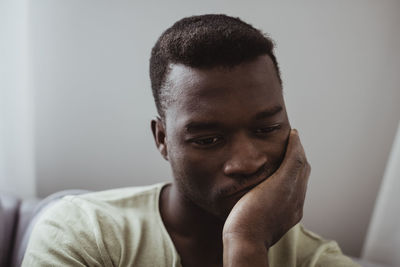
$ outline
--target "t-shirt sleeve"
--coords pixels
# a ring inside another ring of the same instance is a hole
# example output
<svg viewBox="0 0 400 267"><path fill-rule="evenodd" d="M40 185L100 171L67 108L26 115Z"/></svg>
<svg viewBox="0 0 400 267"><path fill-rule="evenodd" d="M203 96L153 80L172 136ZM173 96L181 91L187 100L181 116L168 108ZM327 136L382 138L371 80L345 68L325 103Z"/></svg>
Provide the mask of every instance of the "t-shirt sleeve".
<svg viewBox="0 0 400 267"><path fill-rule="evenodd" d="M112 266L110 259L102 252L103 248L101 242L93 230L96 226L92 218L86 214L82 208L68 198L63 198L45 210L40 216L33 229L23 261L22 266L28 266L32 267L37 266Z"/></svg>

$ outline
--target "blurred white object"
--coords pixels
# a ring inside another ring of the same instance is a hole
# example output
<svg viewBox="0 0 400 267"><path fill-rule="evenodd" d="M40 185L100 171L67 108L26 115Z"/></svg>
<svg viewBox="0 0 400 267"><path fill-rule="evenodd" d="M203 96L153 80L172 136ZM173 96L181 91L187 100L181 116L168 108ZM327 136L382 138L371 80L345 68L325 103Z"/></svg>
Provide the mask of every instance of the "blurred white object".
<svg viewBox="0 0 400 267"><path fill-rule="evenodd" d="M382 182L380 191L377 198L373 214L369 228L364 245L362 256L363 259L388 264L392 266L400 266L400 124L399 124L395 138Z"/></svg>

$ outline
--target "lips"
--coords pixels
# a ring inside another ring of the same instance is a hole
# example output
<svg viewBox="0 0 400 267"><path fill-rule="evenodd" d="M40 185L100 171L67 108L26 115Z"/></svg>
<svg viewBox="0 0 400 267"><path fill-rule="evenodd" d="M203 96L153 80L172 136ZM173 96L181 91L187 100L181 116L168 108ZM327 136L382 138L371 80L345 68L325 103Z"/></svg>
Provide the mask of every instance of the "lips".
<svg viewBox="0 0 400 267"><path fill-rule="evenodd" d="M244 195L252 189L262 182L266 179L269 177L267 177L258 182L249 186L237 190L232 193L226 195L226 198L235 197L240 197Z"/></svg>
<svg viewBox="0 0 400 267"><path fill-rule="evenodd" d="M268 166L263 166L251 177L247 177L241 181L237 181L239 182L237 184L225 189L221 190L221 197L224 198L229 198L233 197L237 198L242 196L255 187L270 177L270 176L275 170L275 168L272 168ZM244 181L252 182L254 182L250 185Z"/></svg>
<svg viewBox="0 0 400 267"><path fill-rule="evenodd" d="M243 196L253 188L254 187L248 187L246 188L245 188L241 190L235 192L227 196L227 198L233 198L231 197L235 198L238 197L236 198L241 198Z"/></svg>

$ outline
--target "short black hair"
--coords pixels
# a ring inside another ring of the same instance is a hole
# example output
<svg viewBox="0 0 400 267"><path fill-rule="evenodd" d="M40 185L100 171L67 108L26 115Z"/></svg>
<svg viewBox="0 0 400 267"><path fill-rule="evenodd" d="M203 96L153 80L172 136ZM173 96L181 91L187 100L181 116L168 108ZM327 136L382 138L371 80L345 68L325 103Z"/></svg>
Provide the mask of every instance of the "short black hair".
<svg viewBox="0 0 400 267"><path fill-rule="evenodd" d="M281 82L279 66L273 51L274 47L274 42L268 36L249 24L242 21L241 19L221 14L206 14L208 15L193 16L184 18L178 21L165 31L161 35L152 49L150 60L150 77L152 90L157 110L162 119L164 116L168 95L165 91L164 85L170 64L175 64L179 63L191 67L195 68L232 67L239 64L253 60L259 56L264 55L268 55L273 61L279 81Z"/></svg>

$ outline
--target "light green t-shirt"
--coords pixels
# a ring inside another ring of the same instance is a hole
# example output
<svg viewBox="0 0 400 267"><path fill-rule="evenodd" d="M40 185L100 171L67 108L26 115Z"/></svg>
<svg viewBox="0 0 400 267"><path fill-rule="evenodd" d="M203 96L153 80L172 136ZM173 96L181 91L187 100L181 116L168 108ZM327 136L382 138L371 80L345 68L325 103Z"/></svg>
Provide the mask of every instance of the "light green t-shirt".
<svg viewBox="0 0 400 267"><path fill-rule="evenodd" d="M124 188L92 193L76 196L67 196L48 208L40 217L33 229L22 265L31 267L38 266L155 266L181 266L180 258L164 225L159 210L159 198L161 189L166 184L157 184L151 186ZM269 251L270 267L315 266L359 266L343 255L335 242L326 240L306 230L300 225L296 225L276 244Z"/></svg>

